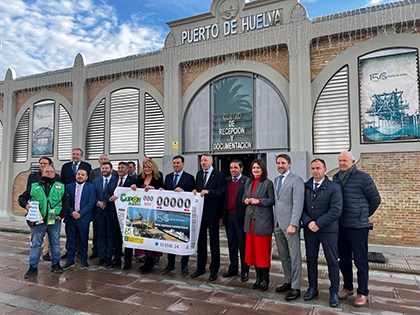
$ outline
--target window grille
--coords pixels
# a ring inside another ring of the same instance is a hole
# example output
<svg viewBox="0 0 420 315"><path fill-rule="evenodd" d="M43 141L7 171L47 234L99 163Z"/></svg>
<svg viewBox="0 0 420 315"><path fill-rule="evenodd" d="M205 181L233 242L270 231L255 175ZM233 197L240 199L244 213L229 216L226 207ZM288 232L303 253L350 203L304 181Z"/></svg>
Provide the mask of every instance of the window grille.
<svg viewBox="0 0 420 315"><path fill-rule="evenodd" d="M58 137L58 160L70 160L72 151L72 120L68 112L65 107L61 104L59 104L59 114Z"/></svg>
<svg viewBox="0 0 420 315"><path fill-rule="evenodd" d="M86 138L86 159L95 159L99 158L100 154L105 153L105 98L103 98L98 104L94 110L89 121L87 129Z"/></svg>
<svg viewBox="0 0 420 315"><path fill-rule="evenodd" d="M139 95L140 94L138 89L128 88L118 90L111 93L110 104L110 153L138 153L139 149L138 143L139 141L139 112L140 108Z"/></svg>
<svg viewBox="0 0 420 315"><path fill-rule="evenodd" d="M164 151L164 115L159 105L154 98L147 93L145 93L145 121L144 126L145 130L144 141L144 152L145 156L150 157L163 157Z"/></svg>
<svg viewBox="0 0 420 315"><path fill-rule="evenodd" d="M24 113L21 118L18 124L14 138L13 159L14 162L26 162L28 158L29 135L29 107Z"/></svg>
<svg viewBox="0 0 420 315"><path fill-rule="evenodd" d="M329 81L322 91L316 103L313 119L313 134L314 154L331 153L338 153L350 149L350 134L349 111L349 88L348 65L338 71Z"/></svg>

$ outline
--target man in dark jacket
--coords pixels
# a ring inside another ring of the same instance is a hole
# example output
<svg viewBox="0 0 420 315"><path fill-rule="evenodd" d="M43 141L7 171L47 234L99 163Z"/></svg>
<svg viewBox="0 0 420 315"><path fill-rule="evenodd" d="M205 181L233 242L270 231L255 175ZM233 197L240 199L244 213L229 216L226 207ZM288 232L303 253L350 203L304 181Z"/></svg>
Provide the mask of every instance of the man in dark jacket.
<svg viewBox="0 0 420 315"><path fill-rule="evenodd" d="M244 231L244 220L246 207L242 202L245 184L249 179L249 177L242 175L243 163L239 160L232 160L230 164L230 170L231 176L226 178L226 198L224 208L223 218L221 221L221 225L225 225L228 242L230 264L227 272L223 273L223 277L231 277L237 275L239 267L238 258L238 248L240 253L241 263L241 281L244 282L248 281L249 273L249 267L245 262L245 249L246 235Z"/></svg>
<svg viewBox="0 0 420 315"><path fill-rule="evenodd" d="M329 180L325 174L327 170L325 161L321 159L314 159L311 163L311 172L313 176L310 180L305 183L305 199L302 219L304 226L304 232L307 262L308 277L309 287L304 296L304 300L309 301L318 295L318 284L317 277L318 273L317 262L320 242L322 244L328 267L328 271L330 282L330 306L335 307L339 306L339 299L338 295L339 285L339 275L338 252L337 242L338 238L339 225L338 221L341 215L343 203L341 189L339 185Z"/></svg>
<svg viewBox="0 0 420 315"><path fill-rule="evenodd" d="M358 282L357 297L354 304L357 308L366 305L368 293L368 278L369 274L368 255L368 235L369 231L373 226L369 221L369 217L374 214L381 201L380 195L372 178L370 175L357 169L355 164L355 160L351 152L344 151L339 156L339 165L340 171L334 175L333 180L341 186L343 197L343 208L342 215L339 222L340 226L338 242L339 258L340 269L342 273L344 281L343 290L338 293L340 299L345 299L353 293L352 254L357 268L357 276Z"/></svg>
<svg viewBox="0 0 420 315"><path fill-rule="evenodd" d="M52 166L46 166L43 171L41 179L38 183L34 183L19 197L18 201L20 206L28 211L34 205L29 202L37 202L42 220L34 223L31 229L31 244L29 258L29 268L23 277L28 278L38 275L38 265L41 252L41 247L46 231L48 235L50 243L52 259L51 272L60 273L63 271L59 263L60 259L60 242L59 242L62 219L66 216L69 208L69 198L62 183L55 181L55 173Z"/></svg>

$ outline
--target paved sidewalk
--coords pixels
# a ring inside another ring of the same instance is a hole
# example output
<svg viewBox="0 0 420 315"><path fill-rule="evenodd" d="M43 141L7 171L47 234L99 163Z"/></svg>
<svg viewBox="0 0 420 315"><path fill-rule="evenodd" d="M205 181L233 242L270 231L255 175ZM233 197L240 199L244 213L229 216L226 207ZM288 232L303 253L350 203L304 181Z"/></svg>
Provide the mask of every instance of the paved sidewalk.
<svg viewBox="0 0 420 315"><path fill-rule="evenodd" d="M385 263L369 263L371 270L376 270L390 272L406 273L409 274L420 275L420 256L400 253L390 253L384 252L383 254L385 258ZM27 234L31 233L28 227L25 222L0 222L0 231L22 233ZM228 257L227 239L226 238L225 230L220 228L221 246L221 255ZM272 251L274 260L279 260L274 238L273 239L272 243L273 249ZM319 258L321 264L326 264L321 245ZM305 249L303 241L302 243L301 249L304 262L305 260ZM65 238L64 226L63 225L61 236ZM92 230L90 234L92 235Z"/></svg>
<svg viewBox="0 0 420 315"><path fill-rule="evenodd" d="M212 283L208 281L209 273L196 279L181 276L178 258L176 269L164 277L161 273L166 264L166 254L156 266L153 271L146 275L139 275L137 262L128 272L114 269L110 270L96 265L96 260L89 261L91 265L88 270L82 270L79 263L74 267L60 275L53 274L49 269L50 264L42 261L39 266L39 275L26 281L22 278L28 267L29 235L24 233L0 232L0 314L131 314L199 314L203 315L212 314L283 314L287 315L314 314L330 315L337 314L420 314L420 276L398 273L370 271L370 285L369 306L362 308L353 307L354 296L343 302L335 310L328 305L329 295L328 291L329 283L325 266L320 266L319 279L320 296L315 300L307 303L300 298L292 302L285 302L283 294L275 293L275 288L284 282L280 261L273 260L269 290L265 292L251 289L256 274L251 270L250 281L241 283L239 277L225 278L221 276L227 269L229 262L226 255L222 255L222 264L218 279ZM307 288L306 269L304 266L302 286L303 293ZM190 271L194 271L196 260L195 254L189 262Z"/></svg>

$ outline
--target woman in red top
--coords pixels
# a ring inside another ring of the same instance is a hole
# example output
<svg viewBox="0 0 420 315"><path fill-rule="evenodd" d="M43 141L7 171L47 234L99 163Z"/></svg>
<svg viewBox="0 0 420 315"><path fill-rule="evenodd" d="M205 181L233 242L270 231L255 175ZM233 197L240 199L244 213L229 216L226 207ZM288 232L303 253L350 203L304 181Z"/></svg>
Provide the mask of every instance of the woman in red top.
<svg viewBox="0 0 420 315"><path fill-rule="evenodd" d="M253 289L261 288L261 291L267 291L269 284L269 269L271 265L271 245L273 229L273 206L275 202L273 185L272 181L267 178L267 170L264 161L260 159L256 159L251 164L251 170L250 179L245 185L243 199L243 203L247 205L245 215L244 229L246 233L246 239L245 262L250 266L255 264L256 272L256 281L253 286Z"/></svg>

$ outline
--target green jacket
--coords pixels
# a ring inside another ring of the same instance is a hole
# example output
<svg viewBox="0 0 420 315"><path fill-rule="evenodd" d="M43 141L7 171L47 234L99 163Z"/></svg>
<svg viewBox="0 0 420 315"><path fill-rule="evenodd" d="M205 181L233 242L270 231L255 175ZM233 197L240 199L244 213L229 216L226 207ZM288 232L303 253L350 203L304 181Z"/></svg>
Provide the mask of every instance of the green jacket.
<svg viewBox="0 0 420 315"><path fill-rule="evenodd" d="M40 183L33 183L31 186L30 196L32 201L39 201L39 208L41 212L42 217L45 218L50 208L50 207L54 207L55 213L56 216L60 215L62 208L62 200L65 193L65 185L59 182L54 182L49 193L48 201L43 187Z"/></svg>

